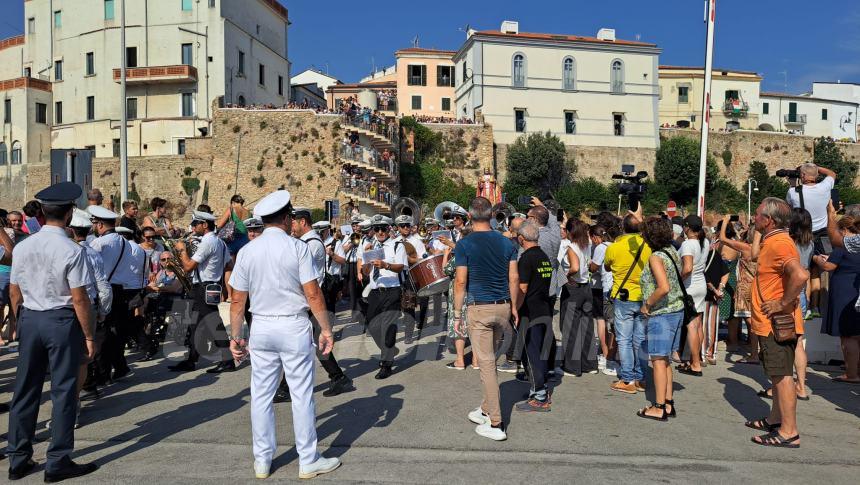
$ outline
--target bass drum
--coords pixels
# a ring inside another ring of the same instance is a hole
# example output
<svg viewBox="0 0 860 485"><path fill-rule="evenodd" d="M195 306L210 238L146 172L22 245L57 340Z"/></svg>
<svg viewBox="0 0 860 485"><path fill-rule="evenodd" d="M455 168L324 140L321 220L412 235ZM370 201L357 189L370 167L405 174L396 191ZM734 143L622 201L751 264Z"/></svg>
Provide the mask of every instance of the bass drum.
<svg viewBox="0 0 860 485"><path fill-rule="evenodd" d="M409 274L417 290L417 295L421 298L443 293L449 288L450 278L444 273L442 263L443 257L442 253L424 259L416 263L409 268Z"/></svg>

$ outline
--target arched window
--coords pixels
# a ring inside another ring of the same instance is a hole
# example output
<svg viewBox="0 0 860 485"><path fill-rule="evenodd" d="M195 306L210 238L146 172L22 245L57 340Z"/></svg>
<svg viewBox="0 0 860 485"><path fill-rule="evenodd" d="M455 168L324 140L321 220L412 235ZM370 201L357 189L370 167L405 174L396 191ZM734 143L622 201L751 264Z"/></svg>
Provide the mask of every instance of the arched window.
<svg viewBox="0 0 860 485"><path fill-rule="evenodd" d="M247 106L246 105L246 101L244 96L243 95L239 95L237 99L237 102L238 106L243 107Z"/></svg>
<svg viewBox="0 0 860 485"><path fill-rule="evenodd" d="M526 67L526 59L524 55L520 53L518 53L513 56L512 63L512 85L515 87L525 87L527 74Z"/></svg>
<svg viewBox="0 0 860 485"><path fill-rule="evenodd" d="M7 147L5 143L4 142L0 142L0 166L4 166L7 165L8 156Z"/></svg>
<svg viewBox="0 0 860 485"><path fill-rule="evenodd" d="M568 57L563 60L563 90L575 90L575 63L573 58Z"/></svg>
<svg viewBox="0 0 860 485"><path fill-rule="evenodd" d="M624 93L624 72L622 60L616 59L611 62L611 92L617 94Z"/></svg>
<svg viewBox="0 0 860 485"><path fill-rule="evenodd" d="M16 141L12 143L11 156L11 165L18 165L22 163L21 150L21 145L20 141Z"/></svg>

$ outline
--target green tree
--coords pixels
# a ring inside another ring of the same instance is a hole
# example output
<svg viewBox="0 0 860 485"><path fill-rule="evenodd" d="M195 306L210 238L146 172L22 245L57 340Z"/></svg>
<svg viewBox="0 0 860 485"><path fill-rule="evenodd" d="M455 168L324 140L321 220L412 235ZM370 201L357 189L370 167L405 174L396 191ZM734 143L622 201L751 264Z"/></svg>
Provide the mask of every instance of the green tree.
<svg viewBox="0 0 860 485"><path fill-rule="evenodd" d="M665 189L668 195L680 206L689 204L695 201L698 193L700 142L689 138L680 136L663 140L657 152L654 172L654 181ZM712 191L719 176L719 169L712 157L708 154L706 169L706 193Z"/></svg>
<svg viewBox="0 0 860 485"><path fill-rule="evenodd" d="M817 165L828 168L836 172L837 176L836 186L841 189L853 187L855 179L858 173L858 162L854 160L847 160L832 138L821 137L814 140L814 157L813 162Z"/></svg>
<svg viewBox="0 0 860 485"><path fill-rule="evenodd" d="M766 165L759 161L751 161L749 171L749 178L752 178L757 183L752 186L758 188L758 191L753 190L751 199L753 208L758 206L765 197L774 197L784 199L789 187L787 182L783 179L769 174Z"/></svg>
<svg viewBox="0 0 860 485"><path fill-rule="evenodd" d="M400 122L400 126L405 130L413 131L414 137L414 145L413 150L414 160L417 164L429 160L432 158L436 158L443 149L442 134L431 130L418 122L413 117L403 117Z"/></svg>
<svg viewBox="0 0 860 485"><path fill-rule="evenodd" d="M445 201L453 201L466 208L473 197L474 198L476 191L476 187L466 184L461 184L445 175L444 167L441 161L435 160L421 163L409 164L403 164L401 168L401 196L410 197L433 209L439 203Z"/></svg>
<svg viewBox="0 0 860 485"><path fill-rule="evenodd" d="M506 161L507 175L504 186L509 200L515 200L511 196L532 195L545 199L552 195L567 183L575 174L576 166L567 156L565 146L558 137L549 133L535 133L521 136L508 149Z"/></svg>
<svg viewBox="0 0 860 485"><path fill-rule="evenodd" d="M555 192L555 199L563 209L574 216L583 212L607 210L615 211L617 202L617 190L613 184L604 185L591 176L564 186Z"/></svg>

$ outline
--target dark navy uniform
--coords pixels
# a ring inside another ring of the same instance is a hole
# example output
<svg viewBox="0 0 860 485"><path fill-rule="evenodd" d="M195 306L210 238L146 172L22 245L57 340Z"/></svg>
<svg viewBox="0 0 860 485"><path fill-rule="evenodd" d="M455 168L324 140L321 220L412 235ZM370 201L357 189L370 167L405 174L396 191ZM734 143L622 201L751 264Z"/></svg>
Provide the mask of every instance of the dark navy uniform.
<svg viewBox="0 0 860 485"><path fill-rule="evenodd" d="M85 355L85 337L73 306L71 290L93 285L95 280L84 249L69 238L63 228L46 224L40 231L15 246L11 275L12 291L19 290L22 299L18 317L19 357L14 391L9 418L8 453L10 464L10 478L21 478L32 469L33 442L39 405L47 369L50 368L52 410L51 441L47 451L46 480L59 473L63 476L75 467L76 474L86 467L87 473L96 469L94 465L79 467L71 462L70 456L74 446L74 427L78 402L76 387L79 367ZM44 190L35 196L44 206L68 206L83 193L76 184L61 183Z"/></svg>

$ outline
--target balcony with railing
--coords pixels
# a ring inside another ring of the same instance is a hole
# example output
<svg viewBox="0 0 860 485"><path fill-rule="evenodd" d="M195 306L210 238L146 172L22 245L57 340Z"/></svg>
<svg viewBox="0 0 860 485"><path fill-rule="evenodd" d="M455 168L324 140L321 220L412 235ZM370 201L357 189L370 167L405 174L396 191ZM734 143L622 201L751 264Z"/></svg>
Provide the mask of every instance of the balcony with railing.
<svg viewBox="0 0 860 485"><path fill-rule="evenodd" d="M738 100L729 99L724 101L723 108L723 112L728 115L745 116L749 113L749 105L747 102Z"/></svg>
<svg viewBox="0 0 860 485"><path fill-rule="evenodd" d="M397 113L398 108L396 99L389 99L385 100L380 98L377 103L377 110L382 111L386 111L390 112Z"/></svg>
<svg viewBox="0 0 860 485"><path fill-rule="evenodd" d="M393 147L399 147L399 139L398 126L396 121L382 117L368 111L363 112L344 112L344 122L349 125L353 126L372 133L391 143Z"/></svg>
<svg viewBox="0 0 860 485"><path fill-rule="evenodd" d="M173 65L169 66L158 66L126 68L126 82L130 85L182 83L192 83L197 82L198 78L197 68L189 65ZM121 69L113 69L113 80L118 83L121 82Z"/></svg>
<svg viewBox="0 0 860 485"><path fill-rule="evenodd" d="M374 181L360 179L350 175L343 175L341 179L340 191L353 196L366 203L372 204L376 209L383 210L389 210L392 202L397 198L397 194L392 188Z"/></svg>
<svg viewBox="0 0 860 485"><path fill-rule="evenodd" d="M807 121L807 114L802 114L790 113L784 115L784 124L789 125L789 124L796 125L805 125Z"/></svg>
<svg viewBox="0 0 860 485"><path fill-rule="evenodd" d="M396 180L397 176L397 165L395 153L389 153L387 158L385 152L380 152L374 148L370 148L359 145L354 145L343 142L341 148L341 158L343 161L360 163L368 167L374 168L377 173L390 178Z"/></svg>

